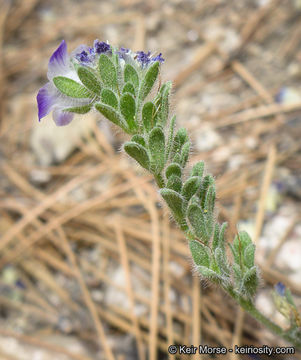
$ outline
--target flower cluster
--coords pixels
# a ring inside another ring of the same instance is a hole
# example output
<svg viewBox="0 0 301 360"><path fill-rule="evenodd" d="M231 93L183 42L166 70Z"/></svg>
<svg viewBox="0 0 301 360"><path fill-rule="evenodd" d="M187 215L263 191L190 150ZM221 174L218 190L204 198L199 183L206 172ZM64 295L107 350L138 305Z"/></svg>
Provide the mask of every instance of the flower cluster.
<svg viewBox="0 0 301 360"><path fill-rule="evenodd" d="M92 109L102 98L102 90L105 88L116 92L121 91L120 87L124 88L125 82L123 78L115 90L115 84L111 83L106 77L107 68L113 65L115 74L110 74L119 81L119 66L122 71L127 63L134 69L139 79L143 76L146 70L153 64L157 62L160 64L164 62L161 54L152 56L150 52L144 53L143 51L133 52L129 49L121 47L120 49L114 48L106 42L95 40L92 47L85 45L80 45L69 55L67 51L67 45L64 39L52 55L49 61L47 77L49 81L39 91L37 96L38 112L39 121L52 111L54 120L57 126L61 126L69 124L72 120L75 113L85 114ZM126 85L129 92L130 85ZM102 67L106 69L106 71L102 71ZM107 57L106 61L103 56Z"/></svg>

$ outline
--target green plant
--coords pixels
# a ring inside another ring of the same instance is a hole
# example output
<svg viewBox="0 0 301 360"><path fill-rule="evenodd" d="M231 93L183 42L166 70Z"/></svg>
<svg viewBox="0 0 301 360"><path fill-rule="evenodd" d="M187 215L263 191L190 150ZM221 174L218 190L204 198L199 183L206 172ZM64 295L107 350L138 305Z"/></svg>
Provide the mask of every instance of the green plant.
<svg viewBox="0 0 301 360"><path fill-rule="evenodd" d="M284 289L282 284L278 284L274 295L278 309L290 320L290 329L284 330L260 313L253 304L259 281L259 272L255 262L255 246L247 233L243 231L239 232L230 245L232 257L227 257L225 234L227 223L220 225L215 219L215 203L216 191L214 178L209 174L205 175L203 162L199 162L193 166L188 177L185 171L189 158L191 144L185 128L176 129L176 117L170 114L169 99L172 86L171 81L158 85L161 64L164 60L160 54L156 56L141 51L134 53L130 50L112 48L109 44L96 40L92 48L82 45L70 58L64 40L49 60L48 83L40 89L37 98L40 119L52 111L54 120L58 126L69 124L75 113L84 114L94 109L132 137L122 146L125 152L153 175L162 197L168 206L175 221L186 236L195 266L202 278L207 279L219 285L244 309L273 332L291 342L297 347L301 347L300 318L289 291Z"/></svg>

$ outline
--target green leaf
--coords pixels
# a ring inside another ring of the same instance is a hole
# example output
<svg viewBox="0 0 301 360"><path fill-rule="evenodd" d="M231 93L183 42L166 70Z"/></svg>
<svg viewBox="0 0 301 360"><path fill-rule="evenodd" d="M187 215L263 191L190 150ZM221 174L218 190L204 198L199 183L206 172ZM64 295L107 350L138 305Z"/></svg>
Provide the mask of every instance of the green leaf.
<svg viewBox="0 0 301 360"><path fill-rule="evenodd" d="M189 157L190 147L190 143L189 141L185 143L182 148L181 153L181 165L183 169L185 167Z"/></svg>
<svg viewBox="0 0 301 360"><path fill-rule="evenodd" d="M200 190L199 194L201 206L203 209L205 206L205 201L207 193L209 186L214 184L214 178L211 176L213 175L206 175L203 179L203 181Z"/></svg>
<svg viewBox="0 0 301 360"><path fill-rule="evenodd" d="M176 116L174 115L171 119L170 124L168 138L168 140L166 148L166 160L170 159L169 158L170 153L173 142L174 132L176 120Z"/></svg>
<svg viewBox="0 0 301 360"><path fill-rule="evenodd" d="M154 63L148 68L146 73L141 83L140 89L139 92L139 97L140 101L143 101L147 96L150 92L158 76L159 72L159 62L157 61Z"/></svg>
<svg viewBox="0 0 301 360"><path fill-rule="evenodd" d="M180 154L181 152L182 147L186 141L187 142L189 140L188 137L187 132L185 128L180 128L177 132L174 138L172 146L171 155L171 159L172 157L173 159L176 154ZM180 161L181 163L181 158Z"/></svg>
<svg viewBox="0 0 301 360"><path fill-rule="evenodd" d="M195 205L199 206L199 198L195 195L193 195L190 200L189 203L189 205Z"/></svg>
<svg viewBox="0 0 301 360"><path fill-rule="evenodd" d="M148 170L150 165L150 162L149 157L147 151L144 146L135 142L126 142L124 145L124 149L127 153L127 154L133 158L144 168Z"/></svg>
<svg viewBox="0 0 301 360"><path fill-rule="evenodd" d="M145 131L148 132L152 130L156 124L155 118L156 112L157 110L155 105L151 102L146 102L143 107L142 112L142 119Z"/></svg>
<svg viewBox="0 0 301 360"><path fill-rule="evenodd" d="M165 175L167 179L172 175L175 175L181 178L182 174L182 170L179 164L175 163L171 163L166 169L165 171Z"/></svg>
<svg viewBox="0 0 301 360"><path fill-rule="evenodd" d="M137 125L135 121L136 109L136 105L135 100L131 94L127 93L123 94L120 100L120 108L121 112L127 123L130 130L133 132L137 129Z"/></svg>
<svg viewBox="0 0 301 360"><path fill-rule="evenodd" d="M194 176L198 176L202 177L204 172L204 163L205 162L201 161L197 163L193 166L190 177Z"/></svg>
<svg viewBox="0 0 301 360"><path fill-rule="evenodd" d="M190 204L187 210L187 216L190 226L191 231L195 234L196 237L206 244L208 244L210 239L210 234L208 233L206 221L205 216L202 210L199 206L195 204Z"/></svg>
<svg viewBox="0 0 301 360"><path fill-rule="evenodd" d="M222 277L214 271L204 266L197 266L198 273L199 272L202 276L202 277L206 278L214 282L219 283L222 281Z"/></svg>
<svg viewBox="0 0 301 360"><path fill-rule="evenodd" d="M164 128L168 120L169 110L169 96L172 85L172 83L171 82L167 82L161 87L160 91L161 95L160 102L159 115L158 115L160 119L160 123Z"/></svg>
<svg viewBox="0 0 301 360"><path fill-rule="evenodd" d="M224 252L220 247L216 248L214 253L215 255L215 259L218 266L222 275L225 276L229 276L230 272L230 269Z"/></svg>
<svg viewBox="0 0 301 360"><path fill-rule="evenodd" d="M212 214L214 209L215 203L215 185L213 184L214 185L210 185L208 189L205 197L204 208L205 209L210 213Z"/></svg>
<svg viewBox="0 0 301 360"><path fill-rule="evenodd" d="M243 295L245 295L246 292L248 296L254 296L256 293L259 282L256 265L255 267L254 265L253 267L247 270L243 277L242 281L242 285L240 290Z"/></svg>
<svg viewBox="0 0 301 360"><path fill-rule="evenodd" d="M212 243L212 249L215 253L216 248L220 247L219 246L219 238L220 226L217 222L215 225L213 238Z"/></svg>
<svg viewBox="0 0 301 360"><path fill-rule="evenodd" d="M252 244L252 241L249 236L247 232L243 231L240 231L235 237L234 242L233 240L233 245L237 252L243 254L245 248L250 244Z"/></svg>
<svg viewBox="0 0 301 360"><path fill-rule="evenodd" d="M101 54L99 58L99 71L101 79L104 85L112 89L116 89L118 88L117 77L117 72L115 67L113 63L107 55L103 54Z"/></svg>
<svg viewBox="0 0 301 360"><path fill-rule="evenodd" d="M144 147L146 147L146 143L144 138L143 136L139 134L135 134L131 139L132 142L135 142L143 146Z"/></svg>
<svg viewBox="0 0 301 360"><path fill-rule="evenodd" d="M236 250L233 245L229 243L229 246L233 256L234 261L233 266L234 264L234 263L238 265L240 268L240 256L238 252Z"/></svg>
<svg viewBox="0 0 301 360"><path fill-rule="evenodd" d="M164 167L165 163L165 137L163 132L161 128L157 127L155 127L151 132L150 131L148 143L149 141L149 149L151 156L151 171L156 174L160 173Z"/></svg>
<svg viewBox="0 0 301 360"><path fill-rule="evenodd" d="M82 83L90 90L94 93L98 95L100 94L101 90L100 82L94 74L86 68L84 67L79 67L77 71L79 77Z"/></svg>
<svg viewBox="0 0 301 360"><path fill-rule="evenodd" d="M163 198L171 210L174 216L176 221L181 224L183 223L183 200L180 194L173 190L165 188L164 188L160 190L160 193Z"/></svg>
<svg viewBox="0 0 301 360"><path fill-rule="evenodd" d="M99 104L95 104L95 108L105 117L110 121L117 125L121 127L124 131L129 132L121 117L115 109L105 104L97 103Z"/></svg>
<svg viewBox="0 0 301 360"><path fill-rule="evenodd" d="M214 235L212 243L212 249L215 251L216 248L218 247L224 250L225 252L225 232L227 225L227 223L225 222L220 226L217 222L215 225Z"/></svg>
<svg viewBox="0 0 301 360"><path fill-rule="evenodd" d="M233 263L232 266L232 270L233 268L234 275L236 282L238 285L238 287L240 286L239 283L240 284L243 277L243 274L241 269L238 263Z"/></svg>
<svg viewBox="0 0 301 360"><path fill-rule="evenodd" d="M191 177L185 182L183 186L182 193L183 196L188 202L195 193L196 195L196 193L200 187L201 183L201 178L198 176L194 176L192 177Z"/></svg>
<svg viewBox="0 0 301 360"><path fill-rule="evenodd" d="M123 93L129 93L133 95L134 97L136 94L135 89L132 83L127 82L124 86L122 92Z"/></svg>
<svg viewBox="0 0 301 360"><path fill-rule="evenodd" d="M255 250L255 245L252 243L253 244L249 244L244 250L244 261L245 265L249 268L252 268L254 266Z"/></svg>
<svg viewBox="0 0 301 360"><path fill-rule="evenodd" d="M126 64L124 68L124 80L126 83L128 82L132 84L136 90L139 86L139 77L137 72L133 66L129 64Z"/></svg>
<svg viewBox="0 0 301 360"><path fill-rule="evenodd" d="M179 163L177 164L181 165L181 157L179 153L178 153L174 155L173 160L174 163Z"/></svg>
<svg viewBox="0 0 301 360"><path fill-rule="evenodd" d="M210 256L208 252L208 248L207 248L199 242L195 240L191 240L190 242L189 240L189 246L194 262L197 266L203 266L209 268L210 264Z"/></svg>
<svg viewBox="0 0 301 360"><path fill-rule="evenodd" d="M227 222L225 222L221 225L220 229L219 240L219 247L221 247L225 252L225 233L227 226Z"/></svg>
<svg viewBox="0 0 301 360"><path fill-rule="evenodd" d="M108 89L103 89L101 92L101 99L103 103L112 107L117 110L118 108L118 100L115 94L112 90Z"/></svg>
<svg viewBox="0 0 301 360"><path fill-rule="evenodd" d="M62 93L70 97L77 98L90 98L94 97L91 94L85 87L73 80L62 76L58 76L53 78L53 81L58 90Z"/></svg>
<svg viewBox="0 0 301 360"><path fill-rule="evenodd" d="M88 104L90 105L79 106L77 107L73 107L65 109L64 110L64 111L80 114L84 114L88 113L91 109L92 105Z"/></svg>
<svg viewBox="0 0 301 360"><path fill-rule="evenodd" d="M166 187L170 189L174 190L179 193L181 192L182 184L181 178L175 175L171 175L168 179Z"/></svg>

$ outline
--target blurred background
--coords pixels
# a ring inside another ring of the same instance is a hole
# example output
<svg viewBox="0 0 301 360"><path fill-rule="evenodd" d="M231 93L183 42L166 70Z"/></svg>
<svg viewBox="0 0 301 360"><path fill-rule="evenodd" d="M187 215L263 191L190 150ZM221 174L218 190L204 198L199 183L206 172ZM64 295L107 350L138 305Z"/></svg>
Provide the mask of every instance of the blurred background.
<svg viewBox="0 0 301 360"><path fill-rule="evenodd" d="M95 113L79 117L65 128L56 128L50 116L37 123L36 92L45 83L49 57L64 38L70 52L80 44L92 44L94 39L107 40L113 45L163 54L162 81L173 80L173 110L177 115L178 125L188 128L193 143L192 164L199 160L205 160L207 171L215 176L217 183L219 221L228 221L227 240L231 241L238 228L249 232L257 246L257 259L263 279L256 301L259 308L270 318L286 329L289 323L275 309L270 292L279 280L289 286L300 309L301 303L301 235L300 212L301 188L301 141L301 2L290 0L212 0L208 1L180 0L51 1L41 0L0 1L0 109L1 113L0 160L0 359L26 360L71 359L161 360L178 358L166 352L169 344L224 346L239 344L280 346L285 344L244 313L219 289L200 280L193 268L185 239L173 223L166 208L161 204L153 179L119 151L127 137ZM300 354L279 356L283 359L301 359ZM227 354L224 359L252 358ZM205 354L202 359L215 358Z"/></svg>

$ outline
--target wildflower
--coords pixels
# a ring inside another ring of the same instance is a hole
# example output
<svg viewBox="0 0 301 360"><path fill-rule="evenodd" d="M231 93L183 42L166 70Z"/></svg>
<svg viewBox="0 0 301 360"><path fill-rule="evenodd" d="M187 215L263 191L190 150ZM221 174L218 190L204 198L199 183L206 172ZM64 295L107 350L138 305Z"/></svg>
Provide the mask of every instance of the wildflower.
<svg viewBox="0 0 301 360"><path fill-rule="evenodd" d="M146 53L142 51L139 51L136 53L137 57L137 61L141 63L143 67L144 66L145 66L149 64L151 60L150 56L150 52Z"/></svg>
<svg viewBox="0 0 301 360"><path fill-rule="evenodd" d="M54 84L53 80L55 77L62 76L80 82L76 71L67 52L67 46L65 41L63 40L60 45L55 51L50 58L48 66L48 71L47 75L49 82L40 89L37 96L38 112L39 121L53 110L53 119L58 126L63 126L68 124L72 121L74 114L66 109L81 106L88 105L91 101L90 97L84 98L79 98L75 99L66 95L61 93Z"/></svg>
<svg viewBox="0 0 301 360"><path fill-rule="evenodd" d="M64 40L51 56L48 66L48 83L40 89L37 96L38 116L40 120L51 112L56 125L63 126L71 122L75 113L84 114L95 108L108 118L108 110L111 115L111 119L116 125L117 119L125 117L124 103L125 99L132 102L132 110L136 108L135 100L126 95L121 101L123 105L119 105L120 89L125 93L137 94L140 90L140 96L145 97L151 88L143 87L143 94L139 88L139 82L145 75L150 65L156 62L163 63L162 53L152 57L150 52L140 51L136 53L126 48L113 48L110 44L96 39L91 47L84 45L80 45L69 55L67 51L67 46ZM127 72L119 77L117 68ZM126 70L125 64L131 65ZM155 68L155 79L157 75ZM127 127L123 125L124 130Z"/></svg>
<svg viewBox="0 0 301 360"><path fill-rule="evenodd" d="M282 282L278 282L275 286L275 290L279 296L280 295L282 298L285 294L285 290L286 288L285 286Z"/></svg>
<svg viewBox="0 0 301 360"><path fill-rule="evenodd" d="M158 61L161 63L163 63L165 61L163 57L162 59L162 53L158 53L160 54L156 56L151 59L153 62Z"/></svg>
<svg viewBox="0 0 301 360"><path fill-rule="evenodd" d="M111 51L111 48L109 44L105 42L100 42L99 40L95 40L94 43L94 48L96 53L99 54L103 53L107 53Z"/></svg>
<svg viewBox="0 0 301 360"><path fill-rule="evenodd" d="M163 64L164 60L162 57L162 53L154 57L152 56L151 55L150 51L146 53L142 51L137 51L136 53L136 57L137 61L141 64L143 68L147 66L151 63L158 61Z"/></svg>

